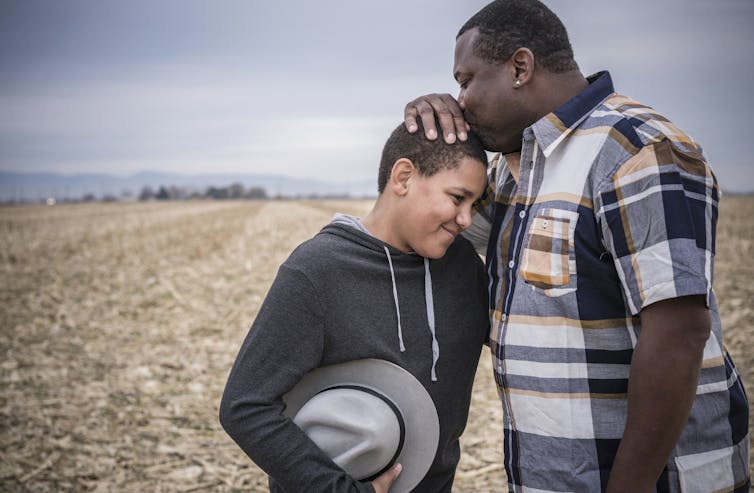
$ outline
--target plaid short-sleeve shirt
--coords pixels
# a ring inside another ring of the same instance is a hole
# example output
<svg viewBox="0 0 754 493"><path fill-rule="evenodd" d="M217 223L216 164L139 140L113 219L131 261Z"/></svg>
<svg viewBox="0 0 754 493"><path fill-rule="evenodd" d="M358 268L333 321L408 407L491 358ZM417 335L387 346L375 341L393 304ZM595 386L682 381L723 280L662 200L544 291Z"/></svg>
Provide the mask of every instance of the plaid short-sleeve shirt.
<svg viewBox="0 0 754 493"><path fill-rule="evenodd" d="M590 78L590 86L580 94L524 131L519 182L514 181L503 160L492 161L487 199L475 220L486 219L490 226L486 260L490 277L491 353L505 417L505 464L511 492L598 492L604 490L625 425L629 368L641 326L638 314L643 307L660 300L689 295L706 295L712 323L691 416L657 484L657 492L748 491L748 406L743 387L722 343L721 325L712 285L715 230L718 207L718 185L697 144L669 121L650 108L614 92L610 75L606 71Z"/></svg>

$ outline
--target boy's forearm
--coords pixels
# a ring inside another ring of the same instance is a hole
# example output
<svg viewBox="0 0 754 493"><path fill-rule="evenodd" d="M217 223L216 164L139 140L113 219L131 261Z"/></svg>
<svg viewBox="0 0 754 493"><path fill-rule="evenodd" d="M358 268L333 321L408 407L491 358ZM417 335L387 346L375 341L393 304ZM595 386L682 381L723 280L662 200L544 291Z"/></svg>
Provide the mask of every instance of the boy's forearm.
<svg viewBox="0 0 754 493"><path fill-rule="evenodd" d="M257 402L249 396L233 402L229 395L228 402L224 397L221 409L221 423L228 434L251 459L258 466L273 478L285 491L328 491L348 493L365 492L373 492L373 487L355 481L336 465L289 419L282 415L282 406Z"/></svg>
<svg viewBox="0 0 754 493"><path fill-rule="evenodd" d="M242 349L230 375L220 405L220 421L224 429L253 462L269 475L286 491L328 491L348 493L372 492L371 486L356 482L339 467L289 418L283 414L284 406L282 395L296 383L308 367L314 364L300 351L295 359L280 341L266 336L266 330L258 325L251 329L255 336ZM301 364L298 368L291 368L292 363ZM269 347L274 343L278 346L273 350Z"/></svg>
<svg viewBox="0 0 754 493"><path fill-rule="evenodd" d="M220 406L220 422L225 430L248 456L287 491L372 492L371 486L358 483L349 477L287 417L283 415L284 407L282 396L296 385L305 373L318 365L321 359L324 333L316 306L309 306L316 297L300 274L282 266L241 348L229 376Z"/></svg>

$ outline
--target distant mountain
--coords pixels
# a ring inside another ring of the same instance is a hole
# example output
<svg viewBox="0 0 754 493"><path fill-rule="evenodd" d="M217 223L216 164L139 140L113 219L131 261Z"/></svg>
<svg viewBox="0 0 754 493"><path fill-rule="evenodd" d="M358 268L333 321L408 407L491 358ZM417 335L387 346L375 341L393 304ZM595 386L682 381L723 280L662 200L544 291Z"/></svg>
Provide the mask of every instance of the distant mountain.
<svg viewBox="0 0 754 493"><path fill-rule="evenodd" d="M161 186L176 186L203 193L209 186L222 187L235 183L240 183L247 187L261 187L265 189L269 197L282 196L286 197L336 195L348 195L352 197L376 197L376 184L373 180L343 184L335 184L319 181L293 178L281 175L223 174L198 174L194 175L145 171L126 176L104 174L71 174L0 172L0 201L35 201L53 197L58 200L69 199L78 199L90 194L99 199L106 196L119 197L137 197L144 187L148 186L156 191Z"/></svg>

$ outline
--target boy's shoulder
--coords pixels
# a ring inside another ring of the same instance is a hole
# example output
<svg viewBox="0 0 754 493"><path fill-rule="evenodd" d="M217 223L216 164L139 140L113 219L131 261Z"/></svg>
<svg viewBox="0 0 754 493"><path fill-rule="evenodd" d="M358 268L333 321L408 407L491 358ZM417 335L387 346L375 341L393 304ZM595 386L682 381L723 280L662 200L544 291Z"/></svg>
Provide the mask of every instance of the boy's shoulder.
<svg viewBox="0 0 754 493"><path fill-rule="evenodd" d="M338 238L332 235L323 234L320 232L314 236L300 243L291 253L285 263L294 263L297 265L308 265L317 262L327 261L330 256L329 254L335 249L343 248L342 241Z"/></svg>
<svg viewBox="0 0 754 493"><path fill-rule="evenodd" d="M336 268L343 262L344 253L353 248L352 242L338 235L328 233L328 228L326 227L311 238L297 245L283 264L287 267L296 269L313 276L317 276Z"/></svg>
<svg viewBox="0 0 754 493"><path fill-rule="evenodd" d="M471 241L462 235L458 235L447 251L445 256L442 258L453 257L460 257L469 262L484 264L481 259Z"/></svg>
<svg viewBox="0 0 754 493"><path fill-rule="evenodd" d="M442 258L433 261L435 270L441 269L458 273L458 275L466 275L471 276L475 275L476 271L484 269L484 263L476 251L472 243L465 237L458 235L455 239Z"/></svg>

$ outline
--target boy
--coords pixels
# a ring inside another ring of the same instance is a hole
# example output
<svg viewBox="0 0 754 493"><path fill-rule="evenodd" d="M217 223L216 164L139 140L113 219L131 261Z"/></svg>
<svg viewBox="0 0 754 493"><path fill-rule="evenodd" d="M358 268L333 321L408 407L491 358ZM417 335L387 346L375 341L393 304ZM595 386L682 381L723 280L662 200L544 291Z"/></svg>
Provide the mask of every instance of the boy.
<svg viewBox="0 0 754 493"><path fill-rule="evenodd" d="M390 361L411 373L430 394L439 419L439 443L429 470L415 489L424 492L450 492L460 454L459 439L467 421L472 385L482 345L487 341L489 324L483 265L470 243L457 235L471 224L472 206L481 197L486 181L486 155L477 137L453 145L424 139L422 133L409 134L402 124L395 129L384 146L378 177L379 196L372 210L362 219L339 214L318 234L298 247L281 267L230 373L221 405L220 421L227 432L257 465L270 475L271 491L386 491L401 468L393 467L372 483L352 479L285 415L283 398L310 370L354 360L373 358Z"/></svg>

